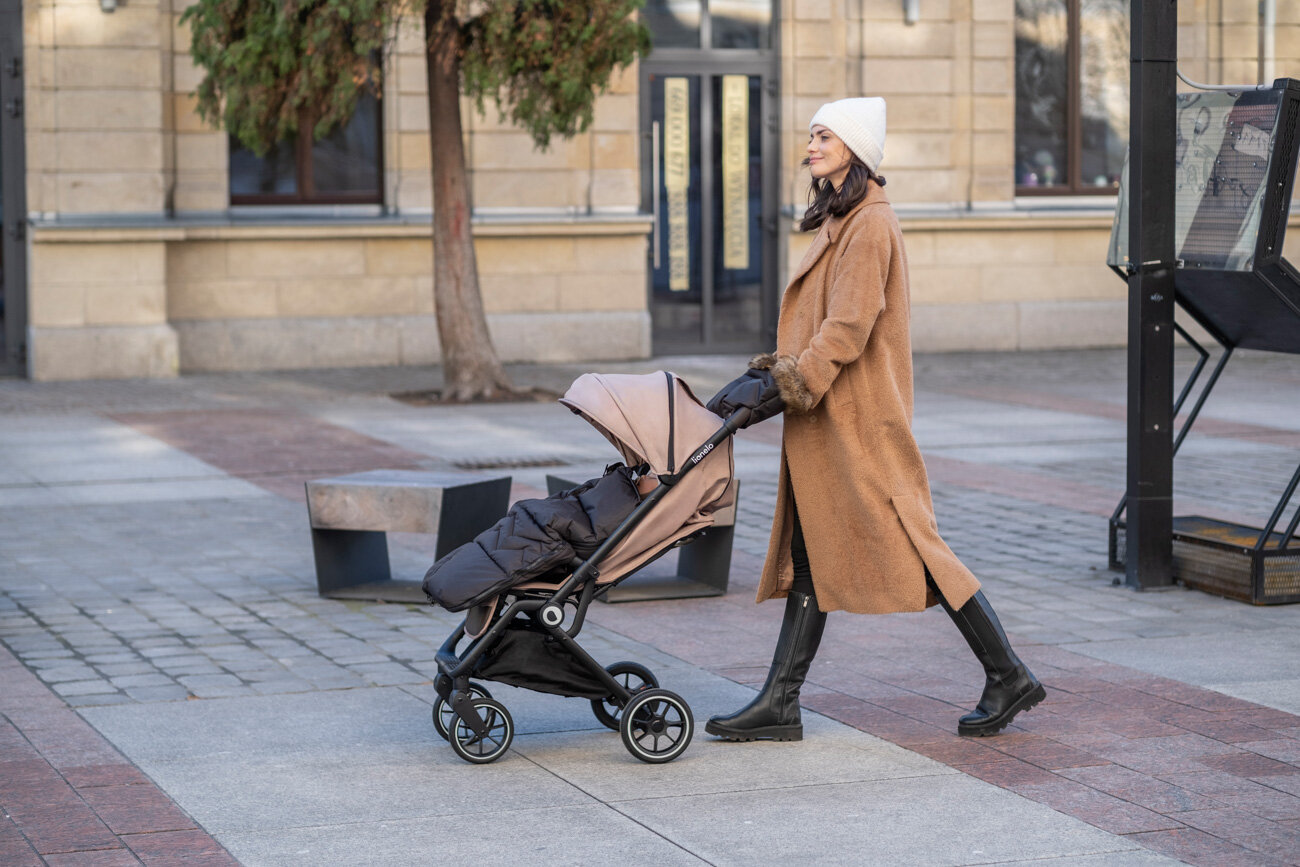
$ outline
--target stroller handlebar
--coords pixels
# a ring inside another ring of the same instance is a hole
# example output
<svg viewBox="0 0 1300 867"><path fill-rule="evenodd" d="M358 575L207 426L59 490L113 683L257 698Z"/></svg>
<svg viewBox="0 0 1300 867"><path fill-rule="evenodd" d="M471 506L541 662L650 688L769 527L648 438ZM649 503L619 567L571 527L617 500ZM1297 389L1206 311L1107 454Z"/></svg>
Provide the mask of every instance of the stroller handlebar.
<svg viewBox="0 0 1300 867"><path fill-rule="evenodd" d="M747 426L753 414L753 410L748 407L741 407L725 419L724 426L729 434L733 434L739 430Z"/></svg>

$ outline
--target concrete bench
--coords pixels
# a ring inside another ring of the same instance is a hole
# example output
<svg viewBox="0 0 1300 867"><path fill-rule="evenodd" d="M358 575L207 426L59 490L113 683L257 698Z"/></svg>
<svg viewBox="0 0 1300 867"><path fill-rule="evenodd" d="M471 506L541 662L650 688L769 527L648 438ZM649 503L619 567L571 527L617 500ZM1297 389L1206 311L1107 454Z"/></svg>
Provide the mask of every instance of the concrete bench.
<svg viewBox="0 0 1300 867"><path fill-rule="evenodd" d="M512 477L456 472L378 470L306 482L307 500L319 593L326 597L425 602L419 581L393 579L387 547L387 532L436 534L436 559L470 540L501 518L507 511Z"/></svg>
<svg viewBox="0 0 1300 867"><path fill-rule="evenodd" d="M732 478L736 496L733 505L726 511L716 515L715 523L703 533L678 549L675 573L669 573L661 561L652 562L633 575L627 577L600 597L603 601L612 603L669 599L720 596L727 592L736 518L739 499L739 479ZM575 487L582 483L553 475L547 475L549 495Z"/></svg>

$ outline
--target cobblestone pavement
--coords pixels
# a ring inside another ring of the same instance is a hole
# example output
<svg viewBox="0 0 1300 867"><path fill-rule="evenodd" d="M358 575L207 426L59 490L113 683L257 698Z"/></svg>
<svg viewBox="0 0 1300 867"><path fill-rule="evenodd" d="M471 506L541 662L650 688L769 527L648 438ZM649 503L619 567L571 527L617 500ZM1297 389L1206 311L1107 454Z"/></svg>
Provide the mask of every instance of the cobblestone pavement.
<svg viewBox="0 0 1300 867"><path fill-rule="evenodd" d="M541 495L547 474L592 475L613 457L604 439L554 403L420 408L388 397L436 383L436 371L407 369L194 376L172 382L0 383L0 666L1 863L199 863L347 863L346 819L321 804L271 827L246 818L228 794L254 787L246 776L304 746L190 755L166 739L174 726L220 709L292 728L288 707L376 695L395 708L430 704L435 651L457 619L432 607L325 600L317 596L302 496L304 480L377 467L454 469L504 463L518 497ZM1107 571L1107 523L1124 481L1124 357L1119 351L919 356L915 429L930 470L939 525L953 550L980 576L1016 646L1049 687L1049 700L1000 738L957 739L952 722L978 697L979 668L941 612L866 618L835 615L803 696L806 708L939 763L930 787L970 779L1021 804L1107 832L1085 843L1062 830L1053 849L939 851L932 834L889 856L885 833L875 857L850 857L831 833L822 854L847 862L980 863L1054 858L1073 863L1300 863L1300 608L1255 607L1183 589L1135 594ZM742 485L730 593L715 599L596 607L585 635L610 654L635 649L699 686L698 717L722 711L766 674L780 611L751 603L774 503L780 427L772 421L740 435L735 458ZM1300 362L1246 352L1234 361L1176 461L1176 510L1260 525L1300 459ZM765 842L753 830L713 817L714 837L695 837L692 824L596 796L648 836L648 854L667 841L668 862L742 863ZM669 366L709 395L744 359L676 358L600 368L635 373ZM390 547L396 574L416 578L433 558L430 540L402 534ZM560 392L582 369L562 366L513 369L518 383ZM590 725L519 695L543 719L530 734L555 738ZM573 862L620 852L593 830L574 854L542 848L532 860ZM786 746L726 747L703 740L687 756L795 756ZM187 735L223 743L234 733L199 726ZM942 828L916 795L910 817ZM254 805L274 814L299 788ZM368 830L422 813L372 816ZM222 755L241 772L222 790ZM403 826L392 839L419 840L421 831ZM248 723L247 743L273 737ZM834 775L831 759L804 772ZM387 861L427 860L399 850ZM354 828L354 840L386 846ZM509 861L531 850L507 847Z"/></svg>

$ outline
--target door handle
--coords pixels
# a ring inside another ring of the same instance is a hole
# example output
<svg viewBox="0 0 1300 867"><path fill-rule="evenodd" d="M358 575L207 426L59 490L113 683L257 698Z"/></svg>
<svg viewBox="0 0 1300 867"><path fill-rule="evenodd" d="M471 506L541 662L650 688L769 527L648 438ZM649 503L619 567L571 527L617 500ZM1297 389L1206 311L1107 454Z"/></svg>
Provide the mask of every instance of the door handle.
<svg viewBox="0 0 1300 867"><path fill-rule="evenodd" d="M652 241L653 250L652 259L654 269L659 269L661 264L660 243L660 192L661 180L660 157L660 129L661 125L659 121L653 121L651 134L652 170L652 212L653 218Z"/></svg>

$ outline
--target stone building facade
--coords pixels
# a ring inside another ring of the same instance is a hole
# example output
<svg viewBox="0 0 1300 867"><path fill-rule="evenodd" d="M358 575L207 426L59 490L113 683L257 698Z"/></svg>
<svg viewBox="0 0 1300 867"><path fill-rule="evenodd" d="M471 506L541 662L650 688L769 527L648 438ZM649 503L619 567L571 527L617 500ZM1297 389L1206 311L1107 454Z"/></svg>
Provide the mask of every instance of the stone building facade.
<svg viewBox="0 0 1300 867"><path fill-rule="evenodd" d="M646 12L657 47L599 98L591 129L542 153L524 133L464 106L483 295L496 347L505 360L593 361L673 353L769 349L780 288L811 238L795 230L808 182L800 167L808 119L822 102L844 96L877 94L888 99L887 190L902 219L913 280L913 337L918 350L991 350L1122 344L1125 338L1125 286L1104 265L1127 102L1127 4L1117 0L650 0ZM192 94L199 80L180 18L188 0L0 0L0 65L20 57L0 96L21 98L20 115L4 114L4 353L10 372L38 379L169 376L194 371L434 363L440 357L433 313L430 160L421 35L414 25L402 28L386 61L386 80L370 141L374 194L309 197L287 181L284 167L255 164L196 116ZM1185 0L1180 9L1180 67L1194 81L1250 82L1295 70L1300 62L1300 5L1276 4L1277 26L1262 34L1258 0ZM1063 87L1053 64L1073 64Z"/></svg>

